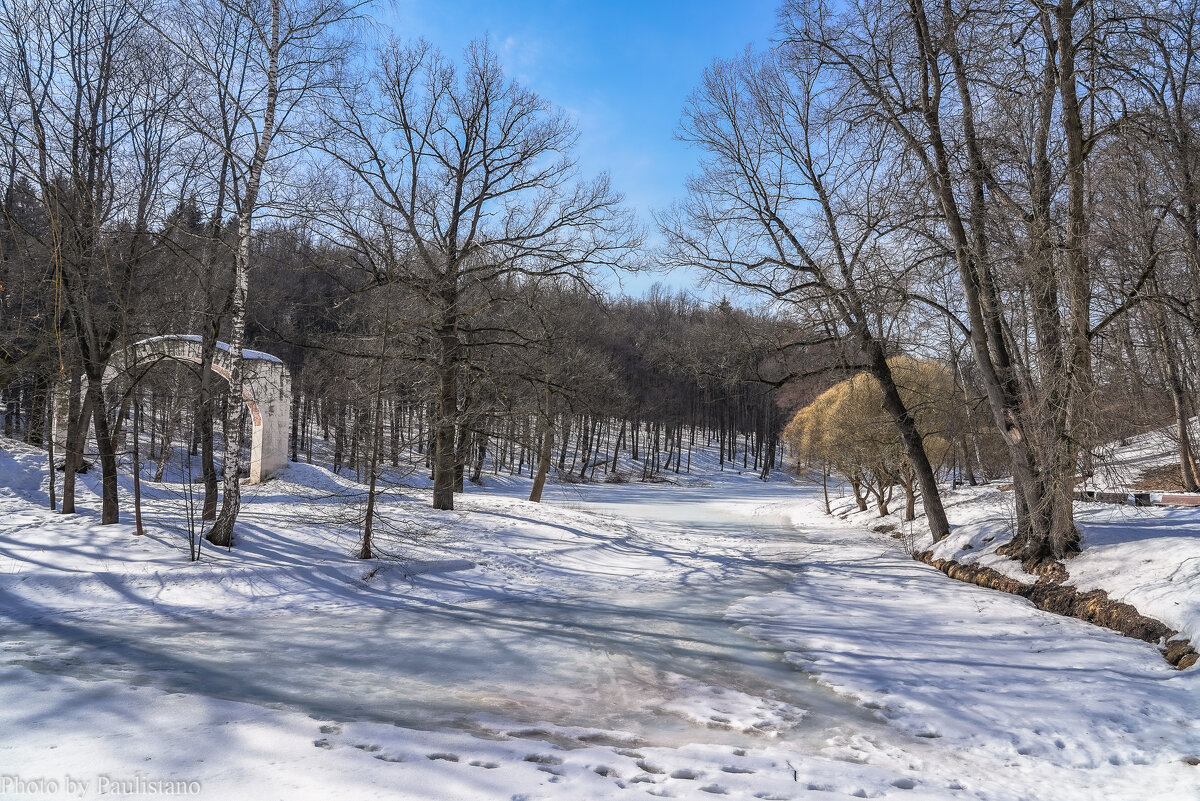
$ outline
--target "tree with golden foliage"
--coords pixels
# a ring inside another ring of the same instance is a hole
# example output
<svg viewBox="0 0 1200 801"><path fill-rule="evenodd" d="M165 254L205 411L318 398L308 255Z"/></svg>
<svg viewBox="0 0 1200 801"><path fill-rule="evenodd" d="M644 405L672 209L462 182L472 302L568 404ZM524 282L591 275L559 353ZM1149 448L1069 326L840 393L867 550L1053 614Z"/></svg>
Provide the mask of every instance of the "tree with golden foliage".
<svg viewBox="0 0 1200 801"><path fill-rule="evenodd" d="M877 380L869 373L861 373L832 386L794 416L784 431L784 439L798 456L802 465L821 468L824 479L833 471L848 479L860 510L868 509L868 498L874 498L880 516L887 516L896 484L906 492L905 520L914 520L918 490L915 475L891 417L884 411L882 390ZM952 451L950 432L963 425L967 414L950 369L938 362L895 356L888 361L903 400L924 435L924 446L931 462L940 472ZM829 511L827 489L826 507Z"/></svg>

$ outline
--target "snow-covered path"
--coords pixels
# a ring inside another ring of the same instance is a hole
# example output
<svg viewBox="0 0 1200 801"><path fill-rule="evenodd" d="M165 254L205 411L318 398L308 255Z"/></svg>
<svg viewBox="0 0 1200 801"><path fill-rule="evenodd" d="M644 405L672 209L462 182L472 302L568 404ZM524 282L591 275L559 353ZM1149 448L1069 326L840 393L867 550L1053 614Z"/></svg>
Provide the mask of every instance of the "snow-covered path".
<svg viewBox="0 0 1200 801"><path fill-rule="evenodd" d="M240 547L190 566L168 532L132 542L124 530L54 517L32 506L29 485L0 491L0 703L0 797L56 797L43 786L3 786L4 776L93 782L195 780L204 797L316 798L326 796L449 799L687 797L796 798L870 797L1032 799L1193 797L1200 792L1200 770L1184 760L1200 752L1200 687L1193 673L1172 672L1150 646L1039 612L1019 599L960 585L900 554L893 540L822 520L804 489L785 483L730 479L705 486L606 485L556 488L550 504L534 506L499 492L467 496L455 514L432 512L419 497L390 501L387 513L428 534L415 561L389 564L371 576L330 521L329 474L298 465L250 499ZM149 507L164 518L174 501L164 489Z"/></svg>
<svg viewBox="0 0 1200 801"><path fill-rule="evenodd" d="M590 726L625 731L666 744L702 741L744 741L746 731L779 735L810 715L869 718L856 706L800 676L775 649L738 632L724 617L732 602L784 588L796 569L797 532L784 518L759 515L761 499L713 500L700 488L627 489L591 492L603 500L585 503L569 493L548 509L494 497L476 500L480 542L441 542L441 558L412 566L389 565L365 586L338 586L318 569L308 586L284 569L223 580L246 585L245 597L235 587L232 605L222 609L212 586L178 569L118 581L112 576L67 579L39 576L32 580L53 592L50 609L42 591L10 595L4 610L22 665L89 679L134 680L169 692L194 692L200 681L205 694L229 700L283 705L328 718L376 720L424 728L460 725L483 712L522 722ZM689 696L711 686L744 693L742 710L726 704L717 712ZM250 519L265 530L270 519L258 506ZM283 594L291 581L298 584L291 600ZM64 595L76 597L78 604L61 604Z"/></svg>

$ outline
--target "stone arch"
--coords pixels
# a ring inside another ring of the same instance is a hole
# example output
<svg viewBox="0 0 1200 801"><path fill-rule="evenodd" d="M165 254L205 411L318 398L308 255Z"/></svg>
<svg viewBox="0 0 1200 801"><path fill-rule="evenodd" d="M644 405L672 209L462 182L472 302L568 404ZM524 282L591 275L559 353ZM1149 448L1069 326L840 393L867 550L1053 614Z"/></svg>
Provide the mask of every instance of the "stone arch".
<svg viewBox="0 0 1200 801"><path fill-rule="evenodd" d="M252 435L249 482L253 484L261 483L286 465L291 421L291 376L285 364L277 357L258 351L243 349L243 366L244 380L243 401L249 410L252 427ZM168 359L198 364L202 363L202 338L194 335L163 335L141 340L114 356L105 372L104 381L106 385L118 375ZM54 440L56 448L64 446L68 399L63 384L55 388ZM227 381L230 377L230 347L219 341L211 369Z"/></svg>

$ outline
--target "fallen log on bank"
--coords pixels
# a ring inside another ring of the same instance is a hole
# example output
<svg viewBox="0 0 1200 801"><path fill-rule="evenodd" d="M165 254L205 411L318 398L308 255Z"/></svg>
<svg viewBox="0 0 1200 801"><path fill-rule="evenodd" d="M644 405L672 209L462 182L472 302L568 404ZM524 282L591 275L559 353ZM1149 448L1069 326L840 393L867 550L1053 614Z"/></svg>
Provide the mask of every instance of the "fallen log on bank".
<svg viewBox="0 0 1200 801"><path fill-rule="evenodd" d="M1033 584L1025 583L985 566L934 558L931 550L913 554L915 560L929 564L954 579L1027 598L1041 610L1075 618L1116 631L1124 635L1160 646L1167 661L1177 669L1185 669L1195 664L1200 656L1187 639L1177 638L1178 632L1159 621L1141 614L1131 605L1110 599L1104 589L1081 592L1074 587L1060 583L1066 576L1065 571L1051 571Z"/></svg>

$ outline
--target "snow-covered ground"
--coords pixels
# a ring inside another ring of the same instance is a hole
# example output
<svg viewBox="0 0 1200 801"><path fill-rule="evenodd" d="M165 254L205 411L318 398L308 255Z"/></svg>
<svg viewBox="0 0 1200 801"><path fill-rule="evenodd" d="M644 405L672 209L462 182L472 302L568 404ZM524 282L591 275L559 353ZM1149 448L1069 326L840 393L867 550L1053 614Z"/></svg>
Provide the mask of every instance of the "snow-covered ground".
<svg viewBox="0 0 1200 801"><path fill-rule="evenodd" d="M1101 490L1132 489L1146 471L1171 465L1178 469L1179 463L1179 440L1175 427L1167 427L1149 431L1099 447L1094 452L1094 475L1085 483L1084 488ZM1200 427L1200 419L1192 418L1190 422L1193 438ZM1143 489L1163 489L1163 487L1143 487Z"/></svg>
<svg viewBox="0 0 1200 801"><path fill-rule="evenodd" d="M897 539L821 515L814 488L712 470L688 485L553 485L545 505L525 503L528 481L493 478L485 491L472 487L455 512L433 512L424 489L387 496L382 548L404 559L353 560L353 484L320 468L294 464L279 479L247 489L238 546L188 563L178 484L146 484L148 536L134 537L130 525L99 527L93 475L79 492L83 514L67 519L44 510L45 469L39 453L5 441L0 461L0 798L196 795L204 798L601 799L651 796L685 798L1136 799L1187 798L1199 795L1200 672L1170 670L1153 646L1036 610L1022 599L964 585L908 558Z"/></svg>
<svg viewBox="0 0 1200 801"><path fill-rule="evenodd" d="M1067 561L1068 583L1083 591L1102 589L1113 599L1133 605L1143 614L1161 621L1200 646L1200 507L1139 507L1106 503L1075 502L1075 519L1081 534L1082 553ZM945 490L942 498L953 530L950 537L935 545L927 535L909 539L909 550L931 550L935 559L951 559L966 564L981 564L1029 584L1039 578L1025 572L1018 563L995 552L1011 539L1015 529L1014 497L1007 479L988 485ZM1178 463L1177 444L1167 431L1154 431L1106 449L1095 480L1088 486L1104 489L1127 488L1144 470ZM874 528L883 524L894 526L901 539L911 527L903 522L898 510L882 521L874 511L858 512L852 499L839 492L832 505L834 514L852 526Z"/></svg>

